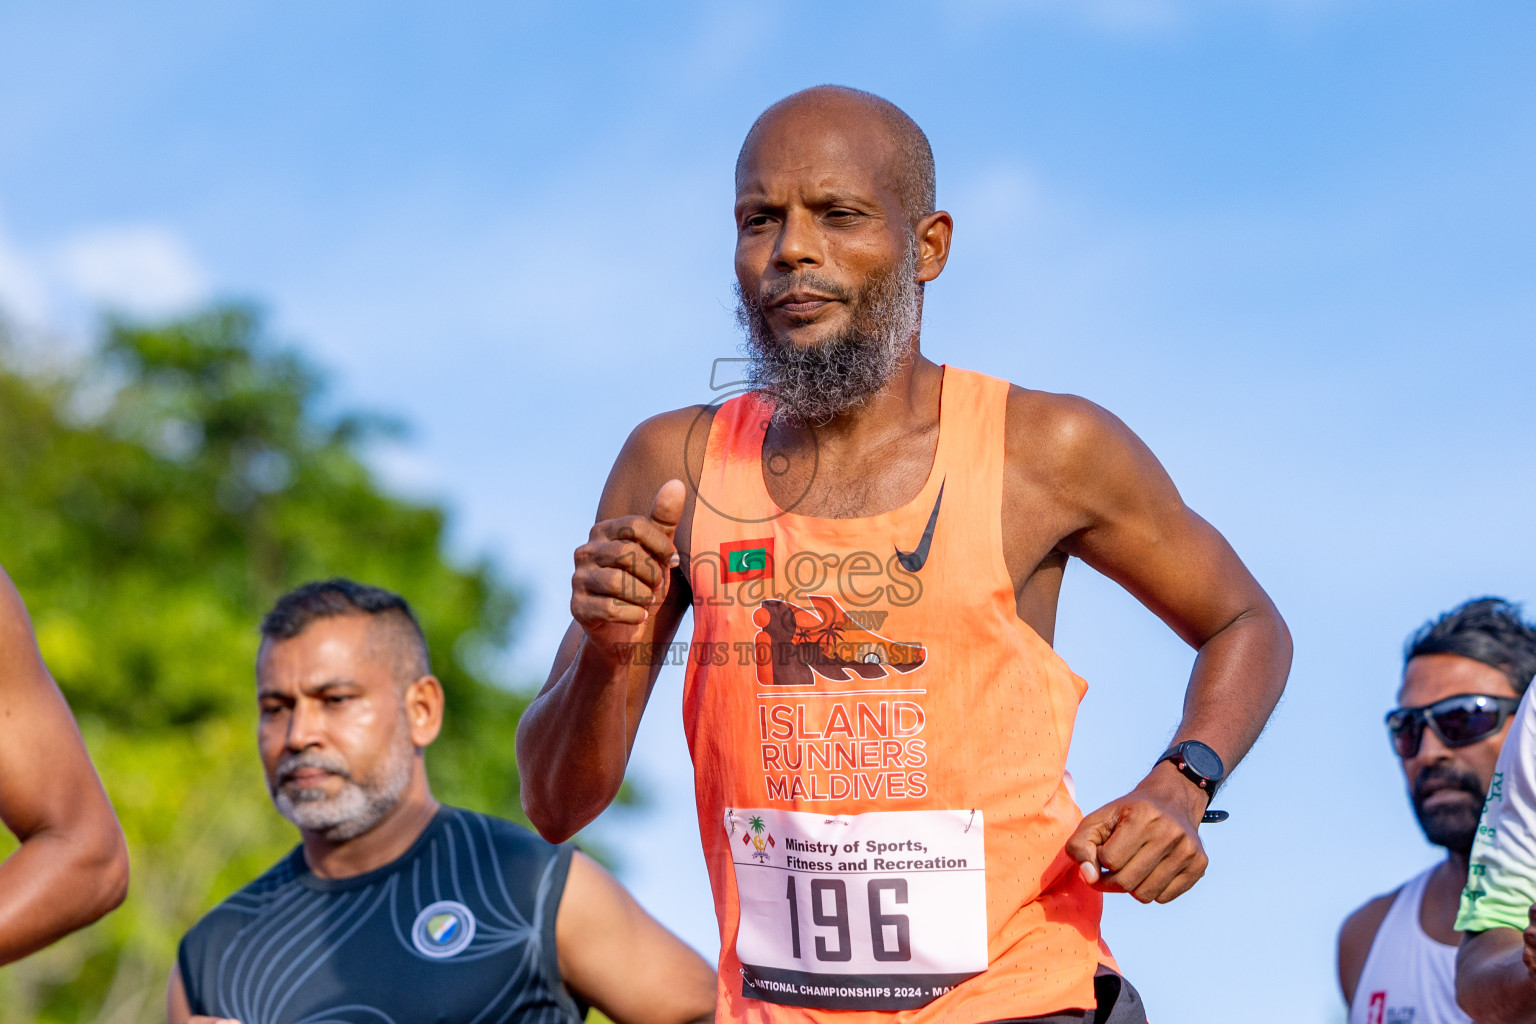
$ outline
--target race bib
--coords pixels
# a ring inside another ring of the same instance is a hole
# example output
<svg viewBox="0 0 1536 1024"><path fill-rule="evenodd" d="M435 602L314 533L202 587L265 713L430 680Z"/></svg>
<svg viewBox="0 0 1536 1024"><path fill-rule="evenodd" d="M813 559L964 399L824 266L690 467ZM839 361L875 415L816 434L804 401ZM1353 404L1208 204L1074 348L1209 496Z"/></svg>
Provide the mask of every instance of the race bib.
<svg viewBox="0 0 1536 1024"><path fill-rule="evenodd" d="M723 819L733 857L741 913L736 948L742 967L744 996L773 1003L827 1009L899 1010L920 1007L988 967L983 820L981 811L892 811L839 816L768 809L730 809Z"/></svg>

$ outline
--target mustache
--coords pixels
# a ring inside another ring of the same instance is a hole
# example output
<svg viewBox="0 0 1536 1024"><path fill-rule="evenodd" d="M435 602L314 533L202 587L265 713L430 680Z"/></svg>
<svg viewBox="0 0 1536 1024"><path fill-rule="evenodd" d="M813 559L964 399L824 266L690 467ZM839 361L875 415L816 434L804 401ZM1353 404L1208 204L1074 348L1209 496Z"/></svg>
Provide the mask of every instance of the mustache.
<svg viewBox="0 0 1536 1024"><path fill-rule="evenodd" d="M847 302L853 298L853 294L836 282L813 271L799 271L794 274L771 281L761 289L761 293L753 299L753 304L759 309L765 308L792 291L803 290L815 292L836 300Z"/></svg>
<svg viewBox="0 0 1536 1024"><path fill-rule="evenodd" d="M338 756L328 756L316 751L303 751L283 755L278 762L274 772L277 787L281 787L289 782L292 775L301 770L310 769L325 771L351 782L352 777L345 761Z"/></svg>
<svg viewBox="0 0 1536 1024"><path fill-rule="evenodd" d="M1480 802L1485 798L1485 791L1477 777L1469 771L1458 771L1449 764L1437 763L1428 766L1420 773L1414 784L1413 799L1416 806L1421 806L1431 793L1451 789L1464 791Z"/></svg>

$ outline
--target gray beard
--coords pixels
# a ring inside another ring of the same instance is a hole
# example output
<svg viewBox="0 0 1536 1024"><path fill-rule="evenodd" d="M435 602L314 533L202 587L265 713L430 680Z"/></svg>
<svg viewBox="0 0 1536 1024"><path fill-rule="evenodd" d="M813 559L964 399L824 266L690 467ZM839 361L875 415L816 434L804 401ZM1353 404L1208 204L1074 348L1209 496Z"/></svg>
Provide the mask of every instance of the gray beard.
<svg viewBox="0 0 1536 1024"><path fill-rule="evenodd" d="M918 250L915 238L895 270L872 277L858 294L852 294L809 271L781 280L764 296L747 295L737 284L737 319L747 337L743 349L750 360L747 379L750 386L775 404L774 418L801 425L818 426L859 405L884 389L905 362L921 323L921 290L916 278ZM801 348L776 340L764 311L764 303L800 286L851 302L851 319L842 331L813 346Z"/></svg>
<svg viewBox="0 0 1536 1024"><path fill-rule="evenodd" d="M359 782L351 777L343 760L310 751L283 756L277 767L276 776L280 780L290 773L304 767L319 768L342 777L344 787L334 796L328 796L321 788L299 789L277 785L272 790L274 804L282 815L304 832L317 834L331 842L341 842L356 838L373 829L398 803L411 779L415 751L406 733L405 742L396 746L376 777Z"/></svg>

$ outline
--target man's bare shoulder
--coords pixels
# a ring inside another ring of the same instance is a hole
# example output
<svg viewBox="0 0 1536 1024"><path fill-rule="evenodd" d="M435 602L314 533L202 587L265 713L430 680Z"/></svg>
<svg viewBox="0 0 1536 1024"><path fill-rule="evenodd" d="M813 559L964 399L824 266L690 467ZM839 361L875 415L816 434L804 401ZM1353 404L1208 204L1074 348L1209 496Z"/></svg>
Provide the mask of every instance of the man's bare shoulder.
<svg viewBox="0 0 1536 1024"><path fill-rule="evenodd" d="M632 430L616 458L603 492L597 518L601 520L626 515L647 513L658 489L669 480L679 479L688 485L690 510L694 486L701 472L710 429L717 406L695 405L660 413L643 421Z"/></svg>
<svg viewBox="0 0 1536 1024"><path fill-rule="evenodd" d="M1350 998L1363 969L1367 955L1385 917L1401 889L1401 887L1390 892L1374 897L1347 916L1340 929L1338 941L1338 962L1342 985Z"/></svg>
<svg viewBox="0 0 1536 1024"><path fill-rule="evenodd" d="M654 467L659 471L681 471L695 462L701 466L710 428L717 406L695 405L664 412L645 419L633 429L620 452L619 461L641 467Z"/></svg>
<svg viewBox="0 0 1536 1024"><path fill-rule="evenodd" d="M653 478L658 486L670 479L696 480L702 467L710 430L718 406L694 405L664 412L644 420L633 429L620 452L615 468L622 465Z"/></svg>
<svg viewBox="0 0 1536 1024"><path fill-rule="evenodd" d="M1093 468L1125 457L1144 447L1122 421L1094 402L1075 395L1033 390L1010 384L1006 421L1006 452L1010 473L1022 472L1059 484L1090 475Z"/></svg>
<svg viewBox="0 0 1536 1024"><path fill-rule="evenodd" d="M1347 939L1354 940L1363 939L1366 946L1369 946L1392 904L1401 891L1400 885L1397 889L1374 897L1353 911L1345 920L1340 930L1341 943Z"/></svg>

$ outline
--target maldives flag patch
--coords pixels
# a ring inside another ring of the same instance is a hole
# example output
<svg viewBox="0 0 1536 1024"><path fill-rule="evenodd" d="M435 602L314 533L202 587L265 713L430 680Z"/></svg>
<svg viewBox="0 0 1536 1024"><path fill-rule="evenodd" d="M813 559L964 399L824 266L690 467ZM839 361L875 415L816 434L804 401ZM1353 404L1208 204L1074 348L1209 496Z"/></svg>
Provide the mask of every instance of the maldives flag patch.
<svg viewBox="0 0 1536 1024"><path fill-rule="evenodd" d="M771 578L773 574L773 537L727 542L720 545L722 564L721 583L735 583L754 579Z"/></svg>

